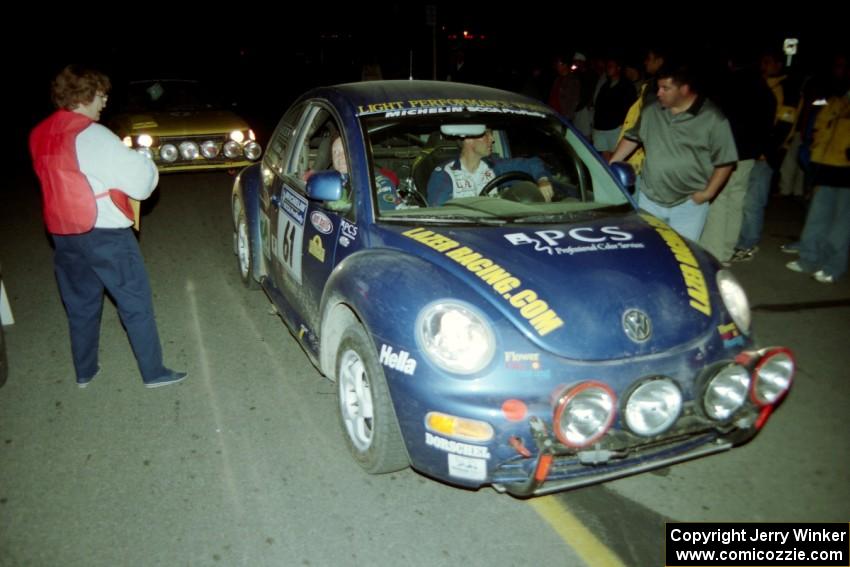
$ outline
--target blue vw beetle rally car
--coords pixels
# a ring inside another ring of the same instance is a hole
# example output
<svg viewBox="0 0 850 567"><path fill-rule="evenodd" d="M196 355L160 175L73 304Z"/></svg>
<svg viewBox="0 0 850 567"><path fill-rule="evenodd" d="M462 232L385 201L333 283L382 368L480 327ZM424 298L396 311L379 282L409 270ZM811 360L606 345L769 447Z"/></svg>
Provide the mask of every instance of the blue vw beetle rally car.
<svg viewBox="0 0 850 567"><path fill-rule="evenodd" d="M339 417L344 438L354 458L370 473L385 473L411 466L429 476L466 487L489 485L520 497L603 481L728 449L755 436L789 389L796 365L789 349L758 347L753 343L748 302L735 277L711 256L655 218L640 212L619 180L629 178L626 167L609 168L572 126L539 102L499 90L452 83L391 81L323 87L305 94L282 116L263 159L237 175L232 196L235 250L244 285L263 288L314 364L337 385Z"/></svg>

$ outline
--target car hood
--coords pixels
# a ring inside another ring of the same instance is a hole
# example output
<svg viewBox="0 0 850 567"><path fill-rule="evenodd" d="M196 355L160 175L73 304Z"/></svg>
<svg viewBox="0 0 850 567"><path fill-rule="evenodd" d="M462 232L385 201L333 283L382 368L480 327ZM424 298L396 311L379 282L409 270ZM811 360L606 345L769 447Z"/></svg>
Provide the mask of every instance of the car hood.
<svg viewBox="0 0 850 567"><path fill-rule="evenodd" d="M142 133L159 136L177 136L228 133L233 130L245 130L249 128L242 119L229 110L206 110L202 111L156 112L127 114L118 116L115 121L121 131L122 135L137 135Z"/></svg>
<svg viewBox="0 0 850 567"><path fill-rule="evenodd" d="M716 292L715 269L710 267L706 254L653 217L631 214L580 223L465 228L424 226L411 228L388 227L397 246L443 268L474 289L499 311L503 321L495 321L497 329L506 319L542 348L570 359L611 360L666 351L702 338L714 328L718 312L724 309Z"/></svg>

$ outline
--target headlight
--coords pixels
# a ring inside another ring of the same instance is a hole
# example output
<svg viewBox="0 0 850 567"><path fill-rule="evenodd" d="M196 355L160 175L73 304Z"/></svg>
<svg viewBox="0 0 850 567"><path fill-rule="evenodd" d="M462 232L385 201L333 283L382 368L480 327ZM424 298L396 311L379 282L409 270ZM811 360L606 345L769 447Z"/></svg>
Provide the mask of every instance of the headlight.
<svg viewBox="0 0 850 567"><path fill-rule="evenodd" d="M774 349L767 352L757 364L753 372L754 382L752 393L755 401L761 405L772 404L785 394L790 387L795 369L795 362L791 353L788 349Z"/></svg>
<svg viewBox="0 0 850 567"><path fill-rule="evenodd" d="M226 142L224 146L224 153L227 158L234 158L238 157L241 153L242 149L239 143L235 141L231 140Z"/></svg>
<svg viewBox="0 0 850 567"><path fill-rule="evenodd" d="M148 148L152 147L153 143L153 138L149 135L143 134L137 137L137 145L141 147Z"/></svg>
<svg viewBox="0 0 850 567"><path fill-rule="evenodd" d="M173 162L177 160L179 154L177 148L174 144L164 144L160 149L160 156L162 160L169 163Z"/></svg>
<svg viewBox="0 0 850 567"><path fill-rule="evenodd" d="M631 393L625 408L625 421L630 430L639 435L646 436L656 435L666 430L675 422L679 415L682 407L682 395L679 389L673 381L667 378L661 378L648 381L640 385Z"/></svg>
<svg viewBox="0 0 850 567"><path fill-rule="evenodd" d="M256 137L254 132L252 131L254 130L249 129L248 132L248 138L253 141L256 141Z"/></svg>
<svg viewBox="0 0 850 567"><path fill-rule="evenodd" d="M132 137L130 136L124 136L122 139L123 144L129 148L133 147Z"/></svg>
<svg viewBox="0 0 850 567"><path fill-rule="evenodd" d="M252 141L247 144L244 148L244 152L247 159L253 161L259 158L262 152L260 145L257 143Z"/></svg>
<svg viewBox="0 0 850 567"><path fill-rule="evenodd" d="M614 420L616 405L616 396L608 386L598 382L584 382L570 389L562 395L556 407L554 418L554 427L556 435L564 445L577 448L586 446L594 442L607 432Z"/></svg>
<svg viewBox="0 0 850 567"><path fill-rule="evenodd" d="M243 132L238 130L234 130L229 134L230 139L238 143L242 143L244 141L245 137Z"/></svg>
<svg viewBox="0 0 850 567"><path fill-rule="evenodd" d="M190 141L185 141L179 144L180 155L186 160L193 160L197 158L199 154L199 148L197 143Z"/></svg>
<svg viewBox="0 0 850 567"><path fill-rule="evenodd" d="M746 369L736 364L730 364L722 369L708 381L703 397L703 405L706 415L713 420L724 421L730 418L746 402L750 384L750 377Z"/></svg>
<svg viewBox="0 0 850 567"><path fill-rule="evenodd" d="M749 304L745 293L742 287L732 273L727 270L721 270L717 272L716 281L725 306L733 321L742 333L748 334L750 329L751 319L751 314Z"/></svg>
<svg viewBox="0 0 850 567"><path fill-rule="evenodd" d="M492 359L495 349L495 339L489 323L469 306L455 302L445 301L433 303L423 309L417 320L416 327L417 340L421 348L434 364L447 371L458 374L473 374L484 368Z"/></svg>
<svg viewBox="0 0 850 567"><path fill-rule="evenodd" d="M201 152L205 158L209 159L213 159L217 157L219 153L220 149L217 143L211 140L207 140L200 145Z"/></svg>

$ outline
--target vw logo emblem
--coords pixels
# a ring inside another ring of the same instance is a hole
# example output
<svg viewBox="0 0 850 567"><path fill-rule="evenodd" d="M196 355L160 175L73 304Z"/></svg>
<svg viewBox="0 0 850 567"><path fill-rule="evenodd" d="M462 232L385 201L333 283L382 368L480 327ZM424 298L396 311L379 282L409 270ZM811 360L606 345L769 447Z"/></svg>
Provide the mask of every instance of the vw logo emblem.
<svg viewBox="0 0 850 567"><path fill-rule="evenodd" d="M633 341L639 343L647 341L650 337L652 333L651 321L648 315L641 311L636 309L632 309L625 312L622 320L623 328L627 336Z"/></svg>

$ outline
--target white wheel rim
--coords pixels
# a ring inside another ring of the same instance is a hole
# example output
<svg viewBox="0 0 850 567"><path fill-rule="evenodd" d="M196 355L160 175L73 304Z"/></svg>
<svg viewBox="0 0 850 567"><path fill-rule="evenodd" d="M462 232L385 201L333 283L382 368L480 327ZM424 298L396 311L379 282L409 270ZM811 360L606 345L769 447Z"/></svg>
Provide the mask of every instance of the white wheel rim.
<svg viewBox="0 0 850 567"><path fill-rule="evenodd" d="M338 382L341 414L348 436L355 447L360 451L367 451L371 445L373 437L373 404L370 384L364 363L358 354L352 350L348 350L342 355Z"/></svg>
<svg viewBox="0 0 850 567"><path fill-rule="evenodd" d="M241 275L245 278L249 277L250 255L250 249L246 222L241 218L238 224L237 251Z"/></svg>

